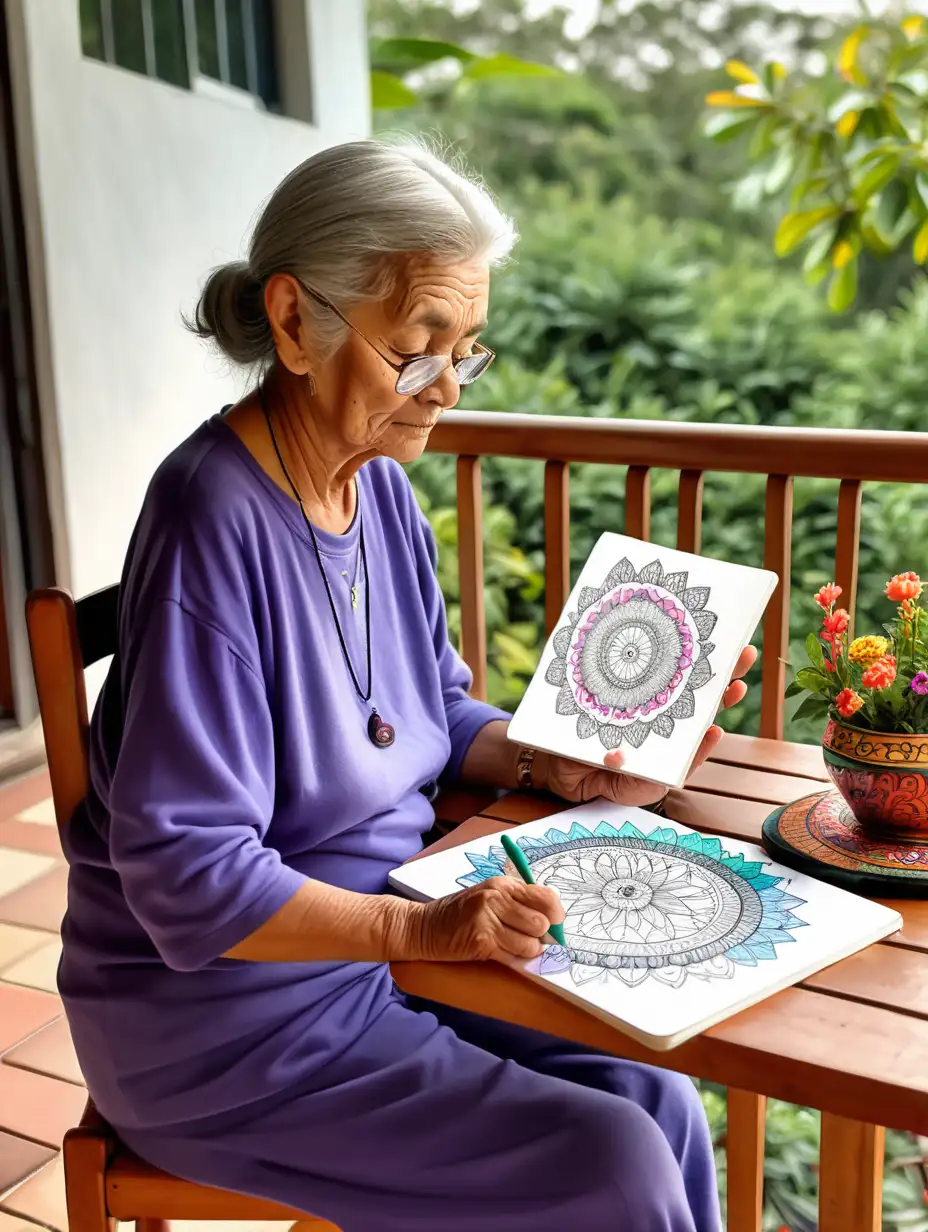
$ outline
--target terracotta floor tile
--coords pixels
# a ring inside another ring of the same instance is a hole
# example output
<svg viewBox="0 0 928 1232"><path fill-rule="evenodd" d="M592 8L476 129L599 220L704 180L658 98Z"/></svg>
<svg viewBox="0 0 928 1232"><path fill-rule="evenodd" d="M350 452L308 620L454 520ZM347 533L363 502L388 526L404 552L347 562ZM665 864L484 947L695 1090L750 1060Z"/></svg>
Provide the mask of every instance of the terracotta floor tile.
<svg viewBox="0 0 928 1232"><path fill-rule="evenodd" d="M47 771L43 770L26 776L0 787L0 819L13 817L51 797L51 789Z"/></svg>
<svg viewBox="0 0 928 1232"><path fill-rule="evenodd" d="M84 1082L72 1041L67 1021L63 1016L32 1035L30 1039L7 1052L2 1059L4 1063L51 1076L84 1087Z"/></svg>
<svg viewBox="0 0 928 1232"><path fill-rule="evenodd" d="M37 1232L40 1226L22 1217L6 1214L0 1211L0 1232Z"/></svg>
<svg viewBox="0 0 928 1232"><path fill-rule="evenodd" d="M51 994L0 982L0 1054L4 1053L30 1036L42 1027L62 1015L63 1011L60 999Z"/></svg>
<svg viewBox="0 0 928 1232"><path fill-rule="evenodd" d="M0 978L8 966L18 962L22 958L48 942L47 934L38 931L0 923Z"/></svg>
<svg viewBox="0 0 928 1232"><path fill-rule="evenodd" d="M53 801L50 797L41 800L27 808L23 809L15 814L15 819L27 824L34 824L46 826L57 827Z"/></svg>
<svg viewBox="0 0 928 1232"><path fill-rule="evenodd" d="M0 1195L5 1194L36 1172L54 1157L55 1151L49 1148L0 1131Z"/></svg>
<svg viewBox="0 0 928 1232"><path fill-rule="evenodd" d="M62 851L59 834L57 827L34 824L17 819L0 821L0 845L21 850L62 858Z"/></svg>
<svg viewBox="0 0 928 1232"><path fill-rule="evenodd" d="M0 1209L10 1213L22 1215L59 1232L67 1232L68 1226L66 1207L63 1161L60 1154L30 1179L0 1200Z"/></svg>
<svg viewBox="0 0 928 1232"><path fill-rule="evenodd" d="M57 993L57 970L61 952L61 942L59 938L54 938L32 953L16 962L2 972L2 977L4 981L53 993Z"/></svg>
<svg viewBox="0 0 928 1232"><path fill-rule="evenodd" d="M54 862L52 857L6 847L0 847L0 897L14 892L52 869Z"/></svg>
<svg viewBox="0 0 928 1232"><path fill-rule="evenodd" d="M61 1145L65 1132L79 1122L86 1103L86 1093L72 1084L5 1064L0 1064L0 1129L57 1148Z"/></svg>
<svg viewBox="0 0 928 1232"><path fill-rule="evenodd" d="M68 870L66 865L61 865L14 892L0 898L0 921L35 928L57 933L66 907Z"/></svg>

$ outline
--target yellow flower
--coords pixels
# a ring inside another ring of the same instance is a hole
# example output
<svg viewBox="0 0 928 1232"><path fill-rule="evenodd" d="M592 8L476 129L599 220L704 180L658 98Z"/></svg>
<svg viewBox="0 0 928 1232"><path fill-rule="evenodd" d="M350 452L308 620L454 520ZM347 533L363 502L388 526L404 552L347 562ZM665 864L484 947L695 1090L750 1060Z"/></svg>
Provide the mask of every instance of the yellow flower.
<svg viewBox="0 0 928 1232"><path fill-rule="evenodd" d="M887 639L881 636L868 635L856 638L849 647L848 656L852 663L868 668L888 653L889 643Z"/></svg>

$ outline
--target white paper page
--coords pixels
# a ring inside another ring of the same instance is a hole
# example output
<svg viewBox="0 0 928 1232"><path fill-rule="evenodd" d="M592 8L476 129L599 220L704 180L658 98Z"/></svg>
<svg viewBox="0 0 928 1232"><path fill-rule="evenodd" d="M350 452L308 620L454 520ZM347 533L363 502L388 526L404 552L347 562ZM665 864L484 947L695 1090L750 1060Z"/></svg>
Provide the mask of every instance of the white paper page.
<svg viewBox="0 0 928 1232"><path fill-rule="evenodd" d="M600 766L608 749L620 747L628 773L672 786L682 786L705 731L713 723L739 655L751 638L778 580L773 573L699 557L609 533L601 536L588 559L509 728L510 740Z"/></svg>
<svg viewBox="0 0 928 1232"><path fill-rule="evenodd" d="M550 945L540 961L512 965L549 985L653 1048L668 1048L740 1010L901 928L901 917L892 910L772 863L761 847L736 840L706 836L645 811L595 802L508 831L526 853L537 881L557 890L565 907L568 951ZM452 893L489 876L514 873L495 834L405 865L390 876L391 884L411 897L426 901Z"/></svg>

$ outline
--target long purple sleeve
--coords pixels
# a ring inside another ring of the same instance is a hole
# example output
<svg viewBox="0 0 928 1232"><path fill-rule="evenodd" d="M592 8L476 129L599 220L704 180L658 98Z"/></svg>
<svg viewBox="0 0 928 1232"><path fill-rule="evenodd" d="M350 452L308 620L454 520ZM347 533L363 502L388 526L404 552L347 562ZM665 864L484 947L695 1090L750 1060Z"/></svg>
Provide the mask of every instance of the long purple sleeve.
<svg viewBox="0 0 928 1232"><path fill-rule="evenodd" d="M142 638L142 648L128 689L121 752L110 789L109 850L128 905L168 966L183 971L206 965L252 933L295 893L306 877L284 864L278 851L264 843L274 806L274 735L265 686L220 632L186 611L173 599L158 603Z"/></svg>

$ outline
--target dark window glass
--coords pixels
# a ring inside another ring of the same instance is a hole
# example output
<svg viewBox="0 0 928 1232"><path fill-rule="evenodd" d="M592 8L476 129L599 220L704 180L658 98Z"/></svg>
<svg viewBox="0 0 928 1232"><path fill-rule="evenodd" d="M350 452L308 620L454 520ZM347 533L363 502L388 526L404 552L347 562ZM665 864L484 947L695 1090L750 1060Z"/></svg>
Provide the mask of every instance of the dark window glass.
<svg viewBox="0 0 928 1232"><path fill-rule="evenodd" d="M226 0L226 20L230 83L238 87L247 90L249 86L246 41L246 20L244 9L250 6L247 0Z"/></svg>
<svg viewBox="0 0 928 1232"><path fill-rule="evenodd" d="M280 111L280 104L276 67L277 61L275 35L271 0L251 0L254 19L257 77L257 93L269 110Z"/></svg>
<svg viewBox="0 0 928 1232"><path fill-rule="evenodd" d="M101 0L80 0L79 12L80 18L82 50L84 55L102 60L106 60L101 7Z"/></svg>
<svg viewBox="0 0 928 1232"><path fill-rule="evenodd" d="M195 8L196 16L197 51L199 73L221 81L215 0L196 0Z"/></svg>
<svg viewBox="0 0 928 1232"><path fill-rule="evenodd" d="M144 24L142 15L141 0L111 0L113 32L114 54L115 63L125 68L145 74L147 70L146 62Z"/></svg>
<svg viewBox="0 0 928 1232"><path fill-rule="evenodd" d="M158 77L177 86L190 87L183 12L183 0L153 0L152 9L156 72Z"/></svg>

